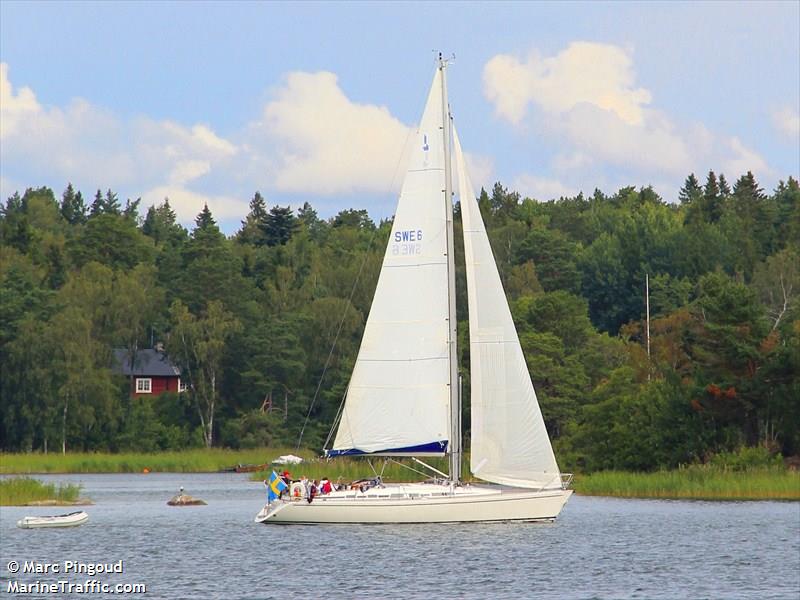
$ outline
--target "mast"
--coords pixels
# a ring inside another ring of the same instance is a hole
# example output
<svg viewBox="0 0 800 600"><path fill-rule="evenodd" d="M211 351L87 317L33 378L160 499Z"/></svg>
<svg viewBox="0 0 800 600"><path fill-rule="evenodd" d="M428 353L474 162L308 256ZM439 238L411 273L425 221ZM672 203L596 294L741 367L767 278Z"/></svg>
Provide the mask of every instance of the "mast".
<svg viewBox="0 0 800 600"><path fill-rule="evenodd" d="M453 194L451 156L451 138L450 115L447 95L446 78L446 69L448 61L439 52L439 67L441 74L442 100L442 123L444 147L446 222L447 250L448 292L448 317L450 377L451 436L449 452L450 480L455 483L460 481L462 449L461 445L460 400L458 374L455 268L453 209Z"/></svg>

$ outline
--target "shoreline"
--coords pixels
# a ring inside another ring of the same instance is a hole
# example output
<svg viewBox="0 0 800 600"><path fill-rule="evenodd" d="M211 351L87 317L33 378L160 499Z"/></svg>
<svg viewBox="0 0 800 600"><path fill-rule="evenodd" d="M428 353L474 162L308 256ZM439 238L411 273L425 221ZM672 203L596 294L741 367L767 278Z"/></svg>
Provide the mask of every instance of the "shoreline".
<svg viewBox="0 0 800 600"><path fill-rule="evenodd" d="M333 463L321 460L312 451L284 448L260 448L249 450L202 449L152 454L127 453L21 454L0 454L0 481L13 477L53 475L181 473L227 473L234 466L263 466L281 455L297 454L306 460L298 465L274 465L270 468L250 473L250 479L261 483L273 471L289 470L293 475L319 479L325 476L350 481L375 476L365 461L342 458ZM737 470L707 465L693 465L667 471L648 472L606 471L576 474L572 487L578 495L617 498L712 501L800 501L800 471L788 468L758 467ZM424 480L428 474L413 475L405 465L389 464L380 472L386 481ZM474 480L466 470L462 475L465 482ZM447 468L435 461L433 467ZM43 500L39 497L23 500Z"/></svg>

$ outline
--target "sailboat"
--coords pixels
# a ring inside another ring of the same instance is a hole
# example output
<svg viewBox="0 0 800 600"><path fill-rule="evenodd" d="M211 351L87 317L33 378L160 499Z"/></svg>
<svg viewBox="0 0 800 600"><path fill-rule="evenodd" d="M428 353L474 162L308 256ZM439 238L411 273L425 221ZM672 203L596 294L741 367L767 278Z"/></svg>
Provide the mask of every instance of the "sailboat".
<svg viewBox="0 0 800 600"><path fill-rule="evenodd" d="M285 500L269 502L254 519L258 523L433 523L501 521L547 521L555 519L571 495L570 476L559 472L472 186L469 181L461 146L450 114L446 82L447 60L440 55L401 191L390 236L363 337L336 428L335 439L326 456L409 457L437 475L427 482L385 484L377 477L370 487L357 486L308 499L295 486ZM487 485L461 482L461 407L458 372L453 209L453 169L457 177L465 246L470 342L471 404L471 438L470 471ZM438 470L421 460L430 456L449 456L449 475Z"/></svg>

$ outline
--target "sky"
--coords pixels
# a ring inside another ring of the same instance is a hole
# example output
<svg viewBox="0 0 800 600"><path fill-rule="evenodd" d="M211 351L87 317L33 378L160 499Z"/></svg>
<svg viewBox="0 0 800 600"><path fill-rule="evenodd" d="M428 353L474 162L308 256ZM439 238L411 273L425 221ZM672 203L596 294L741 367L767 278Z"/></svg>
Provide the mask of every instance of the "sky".
<svg viewBox="0 0 800 600"><path fill-rule="evenodd" d="M403 174L403 148L421 114L439 51L456 57L447 74L450 103L476 190L496 183L539 201L600 189L610 194L622 187L652 185L666 201L673 201L690 171L702 181L709 170L725 174L730 183L750 169L767 192L800 170L800 2L428 2L284 2L0 2L0 7L0 199L29 187L50 186L59 197L69 181L90 200L97 189L113 189L123 199L141 197L143 210L168 198L183 224L191 224L206 202L227 234L237 230L257 189L270 205L299 207L308 200L324 218L348 208L367 209L375 220L392 215Z"/></svg>

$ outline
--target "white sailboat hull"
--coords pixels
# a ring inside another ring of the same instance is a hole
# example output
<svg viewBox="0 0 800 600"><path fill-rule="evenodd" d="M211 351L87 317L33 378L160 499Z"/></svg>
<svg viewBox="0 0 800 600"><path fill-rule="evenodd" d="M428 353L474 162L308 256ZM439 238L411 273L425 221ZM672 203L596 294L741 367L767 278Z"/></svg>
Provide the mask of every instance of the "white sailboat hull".
<svg viewBox="0 0 800 600"><path fill-rule="evenodd" d="M266 524L378 523L436 523L514 521L553 521L557 516L573 491L559 489L536 491L484 486L468 486L457 488L453 494L449 488L432 492L424 489L425 484L411 485L372 490L366 494L331 495L315 498L310 504L305 499L274 502L266 507L256 516L255 521Z"/></svg>

